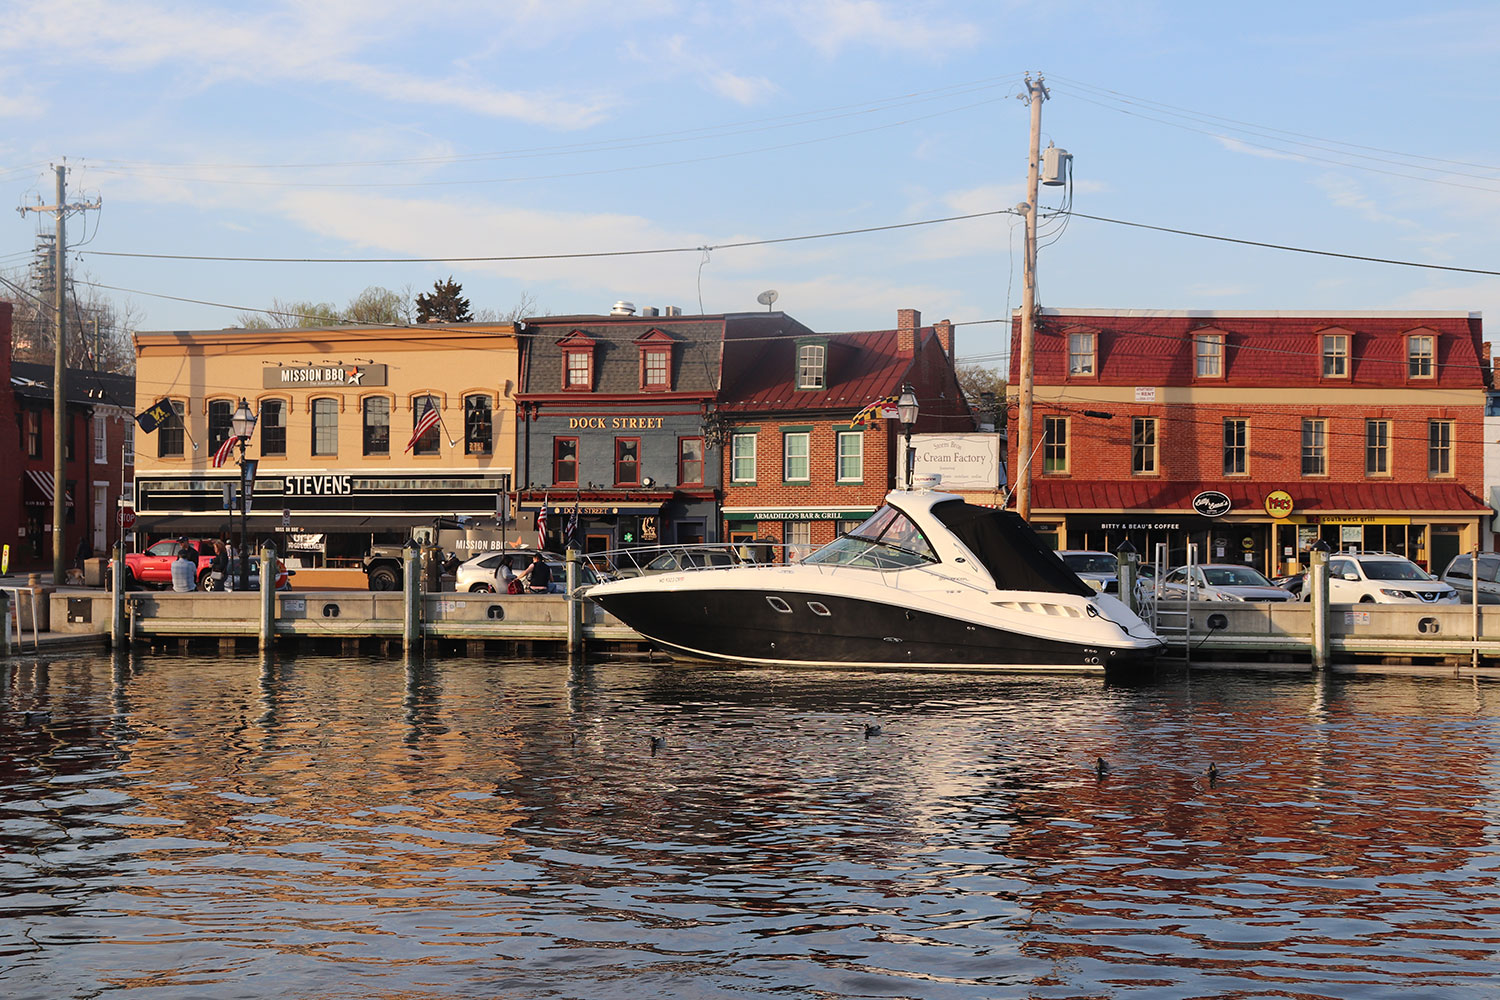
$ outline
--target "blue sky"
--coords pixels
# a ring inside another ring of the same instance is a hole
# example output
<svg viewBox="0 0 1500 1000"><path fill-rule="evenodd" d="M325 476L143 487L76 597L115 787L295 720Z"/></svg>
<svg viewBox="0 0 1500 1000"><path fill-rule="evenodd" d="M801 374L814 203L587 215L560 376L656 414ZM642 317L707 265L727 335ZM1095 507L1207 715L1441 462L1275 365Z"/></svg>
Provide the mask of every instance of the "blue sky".
<svg viewBox="0 0 1500 1000"><path fill-rule="evenodd" d="M778 289L778 307L820 331L890 328L902 306L960 323L959 357L991 357L1004 349L1003 317L1020 302L1020 227L1010 214L854 236L734 248L729 245L1009 209L1024 198L1028 117L1021 81L1028 71L1046 77L1043 137L1074 154L1075 212L1225 237L1435 265L1500 272L1500 6L1364 2L1243 4L1010 2L467 0L220 3L155 0L15 0L0 3L0 200L14 206L52 200L52 165L66 156L73 196L102 199L103 208L69 223L76 273L133 307L140 329L216 329L275 299L346 302L370 284L422 292L451 273L476 307L506 312L526 295L547 313L605 312L615 300L712 312L754 310L759 291ZM1500 318L1500 277L1272 251L1077 218L1043 226L1039 302L1049 307L1263 310L1479 310ZM262 263L115 258L105 252L301 258L536 256L689 247L685 253L466 263ZM37 215L0 220L0 269L23 267L34 243ZM1061 205L1061 189L1044 189L1043 208Z"/></svg>

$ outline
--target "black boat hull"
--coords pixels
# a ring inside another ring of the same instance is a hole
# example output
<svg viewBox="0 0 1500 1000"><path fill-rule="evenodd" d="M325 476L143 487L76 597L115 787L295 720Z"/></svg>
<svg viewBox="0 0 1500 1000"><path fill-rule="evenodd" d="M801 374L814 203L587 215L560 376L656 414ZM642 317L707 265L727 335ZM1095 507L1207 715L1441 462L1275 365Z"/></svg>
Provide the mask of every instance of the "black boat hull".
<svg viewBox="0 0 1500 1000"><path fill-rule="evenodd" d="M1128 641L1117 647L1054 640L967 622L953 617L864 600L819 593L776 591L774 595L747 590L691 590L671 592L623 592L592 599L650 641L677 653L701 659L785 665L819 666L838 665L876 668L977 670L1034 667L1038 669L1129 672L1149 667L1162 647ZM789 610L778 610L767 597L779 598Z"/></svg>

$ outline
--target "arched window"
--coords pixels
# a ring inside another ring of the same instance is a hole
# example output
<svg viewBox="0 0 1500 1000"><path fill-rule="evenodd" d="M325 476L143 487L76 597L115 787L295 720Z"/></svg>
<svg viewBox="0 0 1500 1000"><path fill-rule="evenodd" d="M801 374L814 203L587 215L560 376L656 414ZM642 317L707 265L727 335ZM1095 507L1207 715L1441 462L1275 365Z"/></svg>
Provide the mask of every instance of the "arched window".
<svg viewBox="0 0 1500 1000"><path fill-rule="evenodd" d="M490 395L478 394L465 397L464 403L465 425L465 453L473 455L486 455L491 453L493 438L492 403Z"/></svg>
<svg viewBox="0 0 1500 1000"><path fill-rule="evenodd" d="M363 402L363 454L367 456L389 456L390 444L390 400L385 397L368 397Z"/></svg>
<svg viewBox="0 0 1500 1000"><path fill-rule="evenodd" d="M312 456L336 456L338 452L338 400L333 398L320 398L312 400Z"/></svg>

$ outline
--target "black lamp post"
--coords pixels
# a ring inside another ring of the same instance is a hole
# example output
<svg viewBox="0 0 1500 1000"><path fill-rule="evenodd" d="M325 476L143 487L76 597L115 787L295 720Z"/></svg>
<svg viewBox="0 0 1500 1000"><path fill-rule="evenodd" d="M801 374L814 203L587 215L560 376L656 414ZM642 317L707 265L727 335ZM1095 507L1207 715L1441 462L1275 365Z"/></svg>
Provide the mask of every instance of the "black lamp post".
<svg viewBox="0 0 1500 1000"><path fill-rule="evenodd" d="M246 460L245 451L248 440L253 433L257 422L257 416L250 408L246 399L242 397L235 412L231 416L231 432L238 440L241 474L240 498L241 502L239 589L243 593L249 590L248 554L246 550L248 511L255 473L256 462Z"/></svg>
<svg viewBox="0 0 1500 1000"><path fill-rule="evenodd" d="M905 489L911 490L914 468L914 454L911 443L912 431L919 415L919 404L913 388L909 385L904 385L897 402L898 419L904 433L906 449L905 462Z"/></svg>

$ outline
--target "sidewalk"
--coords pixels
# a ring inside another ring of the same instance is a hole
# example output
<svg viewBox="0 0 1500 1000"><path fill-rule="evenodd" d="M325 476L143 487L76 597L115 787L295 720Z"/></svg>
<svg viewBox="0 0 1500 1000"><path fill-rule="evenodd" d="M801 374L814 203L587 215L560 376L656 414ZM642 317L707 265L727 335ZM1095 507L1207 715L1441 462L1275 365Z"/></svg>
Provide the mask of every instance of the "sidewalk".
<svg viewBox="0 0 1500 1000"><path fill-rule="evenodd" d="M67 650L101 650L107 647L109 627L108 618L90 623L93 627L75 625L70 629L37 630L33 643L33 630L29 627L23 630L16 629L16 613L10 610L12 650L0 649L0 658L10 655L31 655L35 652L44 653ZM48 571L35 574L41 586L61 595L97 596L108 592L102 588L67 585L53 589L51 584L52 574ZM0 588L27 588L31 572L15 572L0 577ZM0 636L4 627L0 626Z"/></svg>

